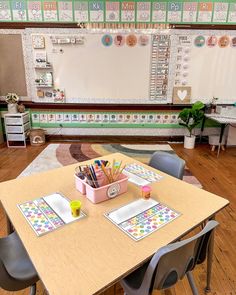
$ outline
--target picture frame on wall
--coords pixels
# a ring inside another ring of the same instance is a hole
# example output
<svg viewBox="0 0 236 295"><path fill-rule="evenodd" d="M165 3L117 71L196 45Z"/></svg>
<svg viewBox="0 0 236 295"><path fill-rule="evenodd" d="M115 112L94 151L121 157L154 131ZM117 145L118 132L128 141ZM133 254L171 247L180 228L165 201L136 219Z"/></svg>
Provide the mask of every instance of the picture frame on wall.
<svg viewBox="0 0 236 295"><path fill-rule="evenodd" d="M173 87L173 95L172 100L173 98L173 104L188 104L190 103L191 95L191 87L189 86L176 86L178 87Z"/></svg>

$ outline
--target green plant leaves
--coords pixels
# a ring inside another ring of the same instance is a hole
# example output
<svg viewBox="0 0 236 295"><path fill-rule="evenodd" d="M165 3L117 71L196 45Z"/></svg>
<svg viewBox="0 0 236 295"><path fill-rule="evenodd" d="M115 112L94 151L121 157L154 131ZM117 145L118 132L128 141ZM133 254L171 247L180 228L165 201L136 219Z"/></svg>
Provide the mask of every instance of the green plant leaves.
<svg viewBox="0 0 236 295"><path fill-rule="evenodd" d="M186 127L188 130L191 137L192 133L192 132L195 127L201 122L204 116L204 112L203 110L205 106L201 101L198 101L194 103L191 108L185 108L179 113L178 118L180 118L181 122L180 120L179 125Z"/></svg>

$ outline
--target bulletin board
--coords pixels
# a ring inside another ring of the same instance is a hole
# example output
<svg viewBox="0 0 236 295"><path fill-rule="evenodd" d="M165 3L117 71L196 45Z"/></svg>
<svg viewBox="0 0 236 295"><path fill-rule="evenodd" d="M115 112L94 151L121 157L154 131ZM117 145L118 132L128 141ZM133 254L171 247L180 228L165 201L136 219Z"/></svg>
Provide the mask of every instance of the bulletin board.
<svg viewBox="0 0 236 295"><path fill-rule="evenodd" d="M8 92L16 93L22 97L28 96L27 95L26 77L25 70L23 53L22 42L22 34L0 34L0 55L1 59L0 74L0 97L5 96Z"/></svg>
<svg viewBox="0 0 236 295"><path fill-rule="evenodd" d="M191 102L200 100L206 103L210 103L213 97L217 97L218 99L217 103L224 104L234 103L236 100L236 86L235 82L236 70L236 35L235 31L209 30L202 31L176 31L175 41L172 44L172 50L171 54L175 56L174 70L175 76L174 87L191 87Z"/></svg>

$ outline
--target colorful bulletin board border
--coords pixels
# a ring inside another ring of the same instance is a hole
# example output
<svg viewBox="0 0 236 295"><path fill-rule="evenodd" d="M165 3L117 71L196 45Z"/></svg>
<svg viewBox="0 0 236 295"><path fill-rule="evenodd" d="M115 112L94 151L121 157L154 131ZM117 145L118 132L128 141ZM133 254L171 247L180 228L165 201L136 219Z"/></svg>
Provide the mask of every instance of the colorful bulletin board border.
<svg viewBox="0 0 236 295"><path fill-rule="evenodd" d="M0 0L0 22L48 22L71 23L137 23L156 24L161 23L182 23L221 24L236 24L236 2L233 0L176 0L172 1L168 0L130 0L125 1L121 0L108 1L102 0L46 0Z"/></svg>

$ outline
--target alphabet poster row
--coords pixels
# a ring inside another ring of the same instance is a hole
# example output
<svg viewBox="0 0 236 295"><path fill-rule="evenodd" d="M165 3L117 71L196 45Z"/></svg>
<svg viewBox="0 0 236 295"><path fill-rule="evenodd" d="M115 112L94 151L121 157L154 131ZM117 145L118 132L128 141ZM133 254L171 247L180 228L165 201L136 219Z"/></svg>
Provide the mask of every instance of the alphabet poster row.
<svg viewBox="0 0 236 295"><path fill-rule="evenodd" d="M143 123L176 124L178 124L178 113L170 113L172 114L165 113L161 114L147 113L149 114L139 113L132 114L126 113L105 113L107 114L101 113L32 113L32 122L35 123L130 123L134 123L138 124Z"/></svg>
<svg viewBox="0 0 236 295"><path fill-rule="evenodd" d="M72 22L95 23L103 22L104 23L136 23L134 22L146 23L230 23L228 24L236 23L236 3L230 0L214 1L206 1L202 0L190 1L169 1L165 0L159 1L155 0L149 1L107 1L103 0L97 1L92 1L68 0L66 1L54 0L0 0L0 21L35 22Z"/></svg>

